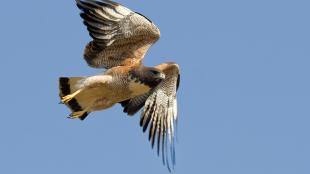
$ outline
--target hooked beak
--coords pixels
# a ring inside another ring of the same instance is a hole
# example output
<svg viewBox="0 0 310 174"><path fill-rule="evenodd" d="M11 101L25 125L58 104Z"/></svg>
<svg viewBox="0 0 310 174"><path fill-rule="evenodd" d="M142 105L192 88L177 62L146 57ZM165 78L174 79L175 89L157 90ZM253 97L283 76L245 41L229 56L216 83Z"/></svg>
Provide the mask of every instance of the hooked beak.
<svg viewBox="0 0 310 174"><path fill-rule="evenodd" d="M159 78L163 80L164 78L165 80L165 74L164 73L160 73Z"/></svg>

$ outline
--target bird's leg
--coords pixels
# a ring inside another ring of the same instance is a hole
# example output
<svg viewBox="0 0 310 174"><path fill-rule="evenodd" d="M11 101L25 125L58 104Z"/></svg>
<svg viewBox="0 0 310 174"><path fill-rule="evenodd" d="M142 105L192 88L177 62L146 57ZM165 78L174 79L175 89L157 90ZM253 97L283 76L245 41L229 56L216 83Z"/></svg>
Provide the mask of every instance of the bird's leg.
<svg viewBox="0 0 310 174"><path fill-rule="evenodd" d="M84 114L88 112L88 108L85 109L81 111L73 112L68 116L68 118L73 119L79 118L83 116L84 116Z"/></svg>
<svg viewBox="0 0 310 174"><path fill-rule="evenodd" d="M64 103L68 103L70 101L82 91L82 89L80 89L71 94L67 95L63 97L62 96L61 102Z"/></svg>

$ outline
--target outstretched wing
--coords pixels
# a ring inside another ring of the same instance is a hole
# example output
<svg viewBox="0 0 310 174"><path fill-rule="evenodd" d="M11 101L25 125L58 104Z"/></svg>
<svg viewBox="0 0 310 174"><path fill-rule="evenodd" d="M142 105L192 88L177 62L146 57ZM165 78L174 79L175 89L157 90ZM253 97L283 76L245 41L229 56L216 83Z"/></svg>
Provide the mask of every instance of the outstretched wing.
<svg viewBox="0 0 310 174"><path fill-rule="evenodd" d="M174 150L175 132L175 128L177 121L177 107L176 92L178 88L180 80L179 69L179 65L172 63L165 63L155 67L164 72L166 76L165 80L160 83L157 87L148 93L131 99L120 104L124 107L124 112L126 112L130 115L134 114L140 109L144 106L144 109L141 116L140 125L143 129L144 133L149 126L149 139L153 148L156 141L157 145L157 153L162 155L163 163L166 164L169 170L171 169L170 167L175 165L175 154Z"/></svg>
<svg viewBox="0 0 310 174"><path fill-rule="evenodd" d="M94 39L86 47L84 53L84 57L89 66L96 68L110 68L116 66L140 63L150 46L158 40L160 36L160 31L151 21L142 15L138 14L119 4L108 0L94 1L96 0L76 0L78 8L82 10L81 17L82 17L90 35Z"/></svg>

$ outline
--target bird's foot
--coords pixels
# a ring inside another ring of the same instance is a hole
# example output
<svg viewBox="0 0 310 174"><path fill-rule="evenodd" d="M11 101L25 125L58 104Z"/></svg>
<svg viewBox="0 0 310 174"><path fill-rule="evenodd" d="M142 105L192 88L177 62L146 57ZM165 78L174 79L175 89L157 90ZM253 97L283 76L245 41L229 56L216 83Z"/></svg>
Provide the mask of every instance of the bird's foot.
<svg viewBox="0 0 310 174"><path fill-rule="evenodd" d="M80 118L83 116L84 116L85 112L86 113L88 112L85 110L81 111L79 111L71 113L67 118L73 119Z"/></svg>
<svg viewBox="0 0 310 174"><path fill-rule="evenodd" d="M77 90L77 91L71 94L65 96L61 98L61 100L60 104L65 104L69 102L70 101L81 92L81 90Z"/></svg>

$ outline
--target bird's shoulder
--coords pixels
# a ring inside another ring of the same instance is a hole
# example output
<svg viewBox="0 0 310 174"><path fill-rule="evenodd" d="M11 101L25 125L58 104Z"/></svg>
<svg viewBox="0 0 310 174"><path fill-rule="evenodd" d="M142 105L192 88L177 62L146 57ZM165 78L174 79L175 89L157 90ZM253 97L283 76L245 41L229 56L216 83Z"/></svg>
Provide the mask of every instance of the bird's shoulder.
<svg viewBox="0 0 310 174"><path fill-rule="evenodd" d="M135 63L128 63L128 65L122 66L118 66L108 69L105 73L105 74L110 75L113 77L114 76L128 76L131 72L136 70L139 69L140 65L139 65Z"/></svg>

